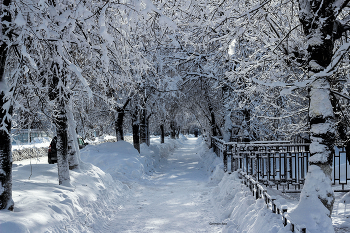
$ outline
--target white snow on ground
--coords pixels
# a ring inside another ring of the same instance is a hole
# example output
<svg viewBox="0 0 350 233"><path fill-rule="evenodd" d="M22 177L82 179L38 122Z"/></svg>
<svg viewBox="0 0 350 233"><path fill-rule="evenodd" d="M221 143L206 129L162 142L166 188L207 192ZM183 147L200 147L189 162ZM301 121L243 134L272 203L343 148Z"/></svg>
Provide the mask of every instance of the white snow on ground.
<svg viewBox="0 0 350 233"><path fill-rule="evenodd" d="M13 196L15 203L15 212L0 210L0 233L19 232L151 232L257 232L290 232L288 228L284 228L280 216L272 213L265 205L263 200L256 201L247 187L241 183L237 172L230 175L224 173L222 162L212 151L207 149L205 143L200 139L183 137L179 140L166 140L165 144L159 144L159 138L152 137L151 146L141 145L141 156L128 142L111 142L95 145L89 145L81 151L82 164L80 170L71 171L71 187L58 186L57 165L47 164L47 157L15 162L13 168ZM349 232L350 196L338 193L332 217L336 232ZM273 192L280 205L287 205L290 210L298 202L278 192Z"/></svg>
<svg viewBox="0 0 350 233"><path fill-rule="evenodd" d="M217 222L214 210L210 202L210 195L212 188L207 185L208 177L203 169L199 166L199 155L197 154L196 139L190 138L189 140L183 141L182 145L171 154L166 161L160 163L160 167L153 173L148 182L134 184L132 188L133 192L133 196L124 204L115 220L110 226L110 230L105 232L115 232L115 228L120 232L219 232L222 226L211 224Z"/></svg>

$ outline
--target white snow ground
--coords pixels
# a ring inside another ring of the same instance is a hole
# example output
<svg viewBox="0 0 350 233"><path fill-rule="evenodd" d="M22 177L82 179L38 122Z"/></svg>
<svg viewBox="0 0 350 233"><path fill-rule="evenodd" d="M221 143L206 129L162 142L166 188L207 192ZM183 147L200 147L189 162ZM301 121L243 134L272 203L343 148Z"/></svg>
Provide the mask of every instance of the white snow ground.
<svg viewBox="0 0 350 233"><path fill-rule="evenodd" d="M197 154L196 139L191 137L188 141L183 141L181 147L177 149L161 164L160 168L156 170L147 182L137 183L133 184L131 188L134 191L132 197L127 200L120 208L117 217L112 221L108 232L116 232L116 228L120 232L203 232L220 232L221 226L210 224L217 223L214 210L210 200L211 187L207 185L208 176L199 164L200 156Z"/></svg>
<svg viewBox="0 0 350 233"><path fill-rule="evenodd" d="M222 162L215 154L206 148L202 140L193 138L186 140L183 136L181 140L167 140L165 144L159 144L159 138L152 138L152 145L148 147L142 144L141 155L127 142L104 143L97 145L89 145L81 151L81 158L84 162L79 171L71 171L71 187L58 186L57 165L47 164L47 157L15 162L13 170L13 196L15 203L15 212L0 210L0 233L19 232L153 232L250 232L254 233L267 232L290 232L288 228L284 228L280 217L266 208L262 200L255 201L247 187L241 184L236 173L229 175L223 173ZM349 232L350 200L349 195L337 194L333 217L333 224L336 228L336 232ZM281 198L280 203L292 208L296 201Z"/></svg>

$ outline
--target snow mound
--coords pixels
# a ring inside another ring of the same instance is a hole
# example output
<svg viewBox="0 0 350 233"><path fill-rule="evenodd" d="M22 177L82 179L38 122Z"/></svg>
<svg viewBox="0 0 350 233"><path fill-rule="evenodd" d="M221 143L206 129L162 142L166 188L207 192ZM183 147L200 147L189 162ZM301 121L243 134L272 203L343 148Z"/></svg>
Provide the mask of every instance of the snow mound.
<svg viewBox="0 0 350 233"><path fill-rule="evenodd" d="M278 233L289 232L289 227L284 227L282 223L281 215L276 215L269 209L267 209L263 199L255 200L250 190L243 184L241 184L241 180L239 177L238 172L235 172L230 175L226 172L217 187L215 187L212 193L211 201L220 220L227 223L224 227L222 232L225 233L232 232L236 233L241 232L251 233L262 232Z"/></svg>
<svg viewBox="0 0 350 233"><path fill-rule="evenodd" d="M107 142L114 142L116 141L116 137L115 136L107 135L103 135L99 137L94 137L93 140L85 139L84 141L92 145L95 145Z"/></svg>
<svg viewBox="0 0 350 233"><path fill-rule="evenodd" d="M210 185L216 185L220 182L224 175L224 171L222 159L215 154L212 149L208 149L204 140L198 140L199 144L198 147L200 148L198 152L201 158L200 163L201 167L205 169L210 176L208 181Z"/></svg>
<svg viewBox="0 0 350 233"><path fill-rule="evenodd" d="M103 170L105 172L110 174L115 180L126 181L130 181L136 179L142 179L144 176L144 168L143 164L140 160L139 152L130 143L123 141L119 141L117 142L110 142L97 145L89 145L84 148L81 152L81 159L85 162L91 163Z"/></svg>
<svg viewBox="0 0 350 233"><path fill-rule="evenodd" d="M130 192L128 187L120 182L113 180L111 176L92 164L82 164L79 170L70 171L71 183L71 187L62 186L58 185L57 172L57 164L47 164L47 159L40 158L35 160L25 160L14 163L13 170L13 197L15 204L15 208L13 212L5 210L0 210L0 233L44 232L70 232L74 233L83 232L93 232L97 230L102 230L104 226L108 223L108 219L116 215L115 207L119 205L128 196Z"/></svg>
<svg viewBox="0 0 350 233"><path fill-rule="evenodd" d="M284 227L282 222L281 215L276 215L269 209L267 209L263 199L255 200L250 190L246 186L241 183L238 172L230 174L223 172L223 161L214 153L212 149L206 149L205 142L204 140L198 140L201 146L199 152L198 152L201 158L201 166L210 174L208 185L215 187L211 194L211 201L219 221L225 223L224 227L222 232L229 233L238 233L242 232L249 233L263 232L270 233L279 233L290 232L288 227ZM283 200L278 200L283 204Z"/></svg>
<svg viewBox="0 0 350 233"><path fill-rule="evenodd" d="M149 175L150 175L157 170L156 169L160 168L161 164L166 161L168 157L176 148L180 146L182 141L188 139L185 137L177 140L173 139L166 139L165 143L161 144L157 138L156 138L151 141L154 143L149 146L145 144L141 144L140 148L141 154L140 152L140 157L145 169L145 173Z"/></svg>

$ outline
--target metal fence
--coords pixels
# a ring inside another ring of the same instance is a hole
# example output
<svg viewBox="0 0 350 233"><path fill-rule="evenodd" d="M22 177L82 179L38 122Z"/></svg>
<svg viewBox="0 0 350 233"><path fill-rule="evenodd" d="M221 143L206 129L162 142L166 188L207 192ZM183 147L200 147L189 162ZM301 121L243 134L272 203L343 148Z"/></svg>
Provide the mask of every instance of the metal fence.
<svg viewBox="0 0 350 233"><path fill-rule="evenodd" d="M263 185L280 189L284 192L300 192L304 183L308 168L308 162L310 154L309 149L311 143L297 143L286 141L267 141L245 142L226 142L219 138L213 136L212 141L212 146L216 154L223 159L224 167L225 172L229 171L233 172L239 169L243 172L249 175L258 182ZM350 175L348 172L350 165L347 159L345 148L336 148L333 158L333 185L336 186L334 191L349 191L346 186L350 180Z"/></svg>

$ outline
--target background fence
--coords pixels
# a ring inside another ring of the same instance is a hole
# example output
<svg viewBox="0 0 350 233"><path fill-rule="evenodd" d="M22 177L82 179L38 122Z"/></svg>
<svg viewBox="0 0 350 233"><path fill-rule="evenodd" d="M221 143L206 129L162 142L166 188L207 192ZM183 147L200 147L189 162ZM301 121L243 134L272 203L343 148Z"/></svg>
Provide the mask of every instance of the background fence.
<svg viewBox="0 0 350 233"><path fill-rule="evenodd" d="M12 155L13 161L20 161L26 159L40 157L47 156L48 154L48 147L40 147L38 148L34 147L30 147L32 148L28 148L16 149L12 150Z"/></svg>

